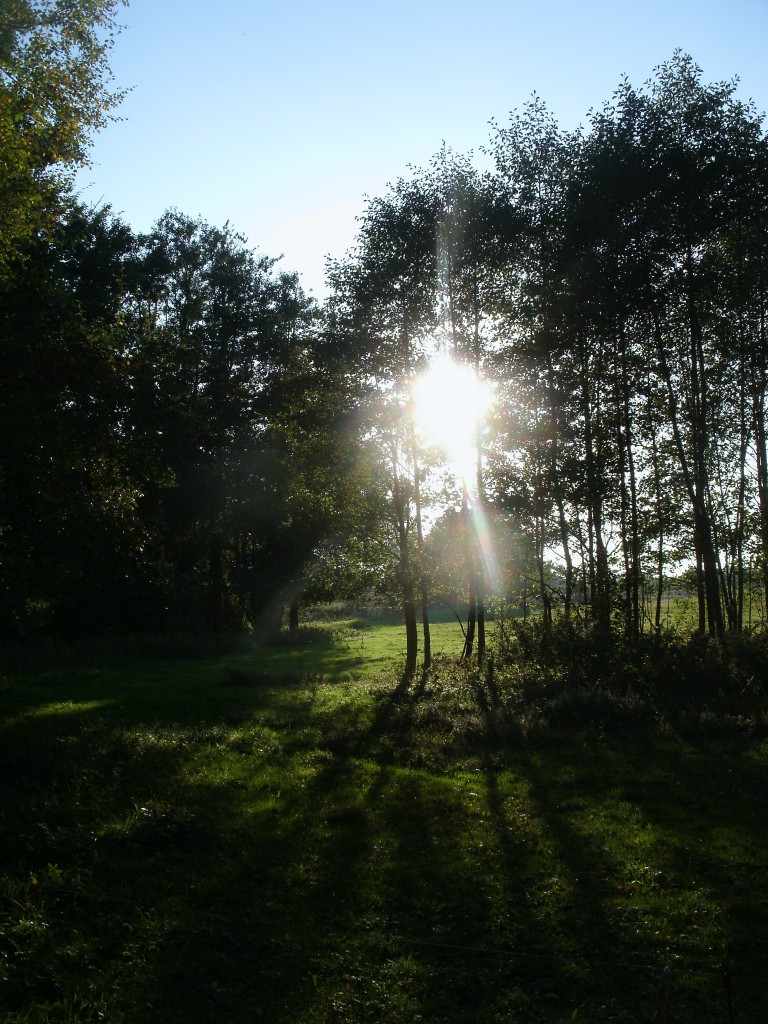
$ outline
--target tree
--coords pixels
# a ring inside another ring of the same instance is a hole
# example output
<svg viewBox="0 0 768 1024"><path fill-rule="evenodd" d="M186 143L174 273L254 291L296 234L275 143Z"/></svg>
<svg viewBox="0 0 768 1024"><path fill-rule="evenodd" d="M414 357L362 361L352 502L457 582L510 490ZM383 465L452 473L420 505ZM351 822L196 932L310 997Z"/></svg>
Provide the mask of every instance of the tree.
<svg viewBox="0 0 768 1024"><path fill-rule="evenodd" d="M594 372L597 365L579 308L573 300L573 281L579 270L570 238L583 142L579 134L563 134L545 104L536 95L520 114L513 115L508 126L496 129L493 148L499 178L518 227L496 290L495 305L504 328L501 364L516 411L517 434L507 439L523 465L522 491L526 491L540 599L546 622L550 620L552 597L547 584L547 549L558 542L566 568L562 603L569 614L574 588L573 526L569 516L568 503L577 515L575 466L586 476L580 495L589 495L588 529L593 609L598 610L607 570L603 556L601 478L594 443ZM581 434L581 452L576 453Z"/></svg>
<svg viewBox="0 0 768 1024"><path fill-rule="evenodd" d="M87 162L91 134L103 127L123 93L113 88L108 58L117 28L115 14L122 0L0 0L0 274L7 273L9 260L22 254L22 244L40 230L50 231L55 224L73 172Z"/></svg>
<svg viewBox="0 0 768 1024"><path fill-rule="evenodd" d="M608 168L612 183L603 196L618 230L620 261L630 272L621 283L623 295L622 330L634 334L636 351L652 370L655 384L647 399L662 394L667 429L672 440L692 528L701 628L722 639L725 627L723 604L730 607L729 622L738 623L738 597L729 597L727 561L740 563L746 494L749 410L745 408L747 351L758 340L746 342L747 312L732 283L742 272L729 256L728 248L753 222L764 223L764 141L755 109L734 99L735 83L702 84L700 70L685 54L678 53L657 71L647 93L638 93L625 83L612 106L594 120L592 168ZM720 484L739 495L735 520L729 523L725 504L716 505ZM627 364L616 369L626 391L633 388Z"/></svg>
<svg viewBox="0 0 768 1024"><path fill-rule="evenodd" d="M156 543L157 558L168 567L176 593L170 606L184 609L186 619L219 630L255 621L275 599L275 592L296 570L297 522L300 489L289 410L311 410L307 398L307 344L315 314L313 305L305 298L294 275L275 273L275 260L253 253L231 227L217 228L170 210L141 242L135 287L126 311L126 356L131 376L131 406L128 415L137 449L151 468L141 505Z"/></svg>
<svg viewBox="0 0 768 1024"><path fill-rule="evenodd" d="M136 243L130 231L104 211L93 215L73 205L55 234L28 241L25 272L0 281L0 333L3 339L3 359L0 368L0 487L4 496L0 545L2 568L0 632L15 639L42 633L70 635L149 626L147 594L143 591L142 533L138 513L140 489L132 475L125 421L127 380L117 341L128 268Z"/></svg>
<svg viewBox="0 0 768 1024"><path fill-rule="evenodd" d="M329 266L329 279L333 290L329 306L331 329L347 355L347 371L360 382L359 402L368 409L364 427L378 442L382 460L388 468L391 523L397 539L398 572L406 630L406 672L415 671L418 651L416 605L420 598L426 652L429 648L428 599L422 569L420 530L421 503L420 494L421 467L413 427L410 388L414 377L424 363L424 349L435 328L435 213L432 197L424 193L417 182L400 181L381 199L371 201L361 223L357 244L348 259Z"/></svg>
<svg viewBox="0 0 768 1024"><path fill-rule="evenodd" d="M498 311L494 298L499 277L508 260L508 248L517 244L520 220L510 209L505 189L493 175L476 173L467 159L458 158L444 148L433 161L429 173L421 178L423 191L433 196L438 213L436 243L438 259L438 286L435 299L439 317L438 342L457 361L471 367L477 380L484 381L489 377L495 352ZM488 581L485 577L478 535L485 517L485 438L482 424L477 422L473 437L467 438L467 447L475 450L474 478L461 481L461 504L468 528L464 531L467 548L469 604L464 654L468 659L472 656L476 631L478 664L482 664L485 657L485 597Z"/></svg>

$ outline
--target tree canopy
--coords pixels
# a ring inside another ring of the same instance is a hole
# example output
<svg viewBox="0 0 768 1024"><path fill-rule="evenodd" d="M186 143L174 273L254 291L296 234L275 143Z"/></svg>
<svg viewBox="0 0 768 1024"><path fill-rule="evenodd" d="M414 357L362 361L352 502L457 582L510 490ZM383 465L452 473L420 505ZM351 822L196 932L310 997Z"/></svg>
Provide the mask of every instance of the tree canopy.
<svg viewBox="0 0 768 1024"><path fill-rule="evenodd" d="M118 4L107 0L2 0L0 10L0 326L5 351L0 376L0 558L0 632L7 638L146 629L237 629L271 623L300 595L400 603L407 627L409 668L416 666L419 616L429 660L429 607L438 597L469 608L466 654L484 657L484 619L489 606L537 607L546 625L555 613L585 615L601 630L637 635L662 628L662 598L674 580L694 593L700 631L720 638L751 625L750 604L768 605L768 474L766 341L768 162L762 117L737 97L736 82L706 84L692 58L678 52L640 89L625 81L582 130L566 134L537 96L491 133L489 171L446 149L366 205L352 251L328 265L329 299L319 307L275 260L252 249L231 225L213 226L171 208L142 236L105 210L87 210L73 194L68 176L119 99L107 63ZM437 357L452 360L493 392L493 403L480 422L458 415L472 388L443 396L456 422L465 422L472 467L461 467L418 410L418 382Z"/></svg>
<svg viewBox="0 0 768 1024"><path fill-rule="evenodd" d="M116 13L122 0L0 0L0 273L17 250L39 230L53 230L73 171L87 162L91 137L108 122L111 110L119 103L123 93L114 87L108 61L109 52L117 30Z"/></svg>

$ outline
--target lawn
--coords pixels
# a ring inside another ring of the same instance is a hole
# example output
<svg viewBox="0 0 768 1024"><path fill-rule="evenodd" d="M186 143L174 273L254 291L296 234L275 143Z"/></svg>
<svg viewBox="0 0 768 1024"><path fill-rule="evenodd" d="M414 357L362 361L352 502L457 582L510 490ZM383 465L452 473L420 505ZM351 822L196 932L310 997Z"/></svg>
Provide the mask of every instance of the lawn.
<svg viewBox="0 0 768 1024"><path fill-rule="evenodd" d="M21 1024L104 1021L113 1024L420 1022L757 1022L765 1019L768 946L768 808L765 779L768 741L736 723L690 733L632 712L631 706L589 705L596 713L549 713L508 680L460 670L450 656L462 647L459 626L437 626L434 647L443 653L430 677L403 681L394 669L404 647L401 629L346 623L304 630L303 640L196 658L137 659L7 675L0 686L0 754L4 783L0 833L0 1021Z"/></svg>

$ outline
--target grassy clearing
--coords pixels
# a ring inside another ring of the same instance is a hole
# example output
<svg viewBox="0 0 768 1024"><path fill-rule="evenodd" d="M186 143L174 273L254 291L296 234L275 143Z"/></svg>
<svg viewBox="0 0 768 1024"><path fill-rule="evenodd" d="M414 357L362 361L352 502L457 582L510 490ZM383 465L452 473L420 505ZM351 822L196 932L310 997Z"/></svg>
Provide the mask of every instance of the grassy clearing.
<svg viewBox="0 0 768 1024"><path fill-rule="evenodd" d="M768 810L765 777L768 743L759 723L668 718L635 695L579 694L522 669L481 677L444 656L427 679L401 680L388 659L402 654L401 630L344 623L307 628L296 642L196 659L149 660L7 677L0 687L0 761L5 782L0 831L0 1021L22 1024L255 1022L529 1022L602 1021L755 1022L764 1020L768 942Z"/></svg>

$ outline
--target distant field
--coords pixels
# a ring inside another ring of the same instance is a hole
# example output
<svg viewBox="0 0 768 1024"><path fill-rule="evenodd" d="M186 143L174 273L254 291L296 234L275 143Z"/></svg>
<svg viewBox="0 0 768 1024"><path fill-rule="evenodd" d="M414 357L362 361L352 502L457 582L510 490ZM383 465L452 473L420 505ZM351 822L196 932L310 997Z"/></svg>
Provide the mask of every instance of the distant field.
<svg viewBox="0 0 768 1024"><path fill-rule="evenodd" d="M311 624L300 629L299 636L314 637L316 633L322 641L326 635L331 635L335 641L333 652L324 648L322 642L290 646L290 634L285 634L287 646L271 650L267 648L260 653L260 659L265 666L282 666L289 665L297 670L344 672L369 676L392 664L402 666L405 661L406 643L405 630L402 624L381 624L363 619L343 619L330 624ZM464 635L458 621L431 623L430 630L433 656L460 656L464 645ZM419 662L423 657L423 637L421 624L419 624ZM489 623L487 629L488 639L492 635L493 625Z"/></svg>
<svg viewBox="0 0 768 1024"><path fill-rule="evenodd" d="M377 626L362 630L359 641L364 652L377 658L386 659L394 659L404 664L405 658L405 631L402 625ZM433 655L459 656L463 650L464 636L461 626L455 620L451 622L439 622L430 624L430 632ZM419 624L419 657L423 656L423 637L421 624ZM353 646L358 639L353 632L351 642ZM354 625L359 628L360 622L356 621Z"/></svg>
<svg viewBox="0 0 768 1024"><path fill-rule="evenodd" d="M350 621L302 629L300 644L285 635L277 645L200 658L139 659L3 677L0 687L0 768L4 780L0 829L0 1020L6 1024L252 1024L261 1020L279 1024L621 1022L757 1024L765 1019L768 939L768 802L765 798L768 740L736 721L686 732L646 717L626 697L546 698L521 679L484 680L443 657L428 679L401 680L390 658L402 659L402 627L356 628ZM434 629L435 648L453 655L463 643L459 625L443 624Z"/></svg>

